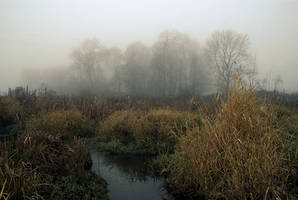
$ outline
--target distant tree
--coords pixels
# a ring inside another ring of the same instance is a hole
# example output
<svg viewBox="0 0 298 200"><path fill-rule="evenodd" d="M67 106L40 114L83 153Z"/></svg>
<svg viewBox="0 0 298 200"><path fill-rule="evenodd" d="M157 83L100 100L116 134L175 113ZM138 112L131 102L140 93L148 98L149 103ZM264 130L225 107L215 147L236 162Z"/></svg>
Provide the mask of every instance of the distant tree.
<svg viewBox="0 0 298 200"><path fill-rule="evenodd" d="M86 90L86 94L90 93L93 94L102 92L105 87L104 82L105 84L105 79L103 74L103 70L101 64L101 60L104 55L105 48L101 45L99 41L95 39L87 39L77 48L72 52L71 57L73 61L72 67L74 70L74 76L79 83L80 87L84 87L81 89Z"/></svg>
<svg viewBox="0 0 298 200"><path fill-rule="evenodd" d="M280 75L276 75L276 76L273 81L274 81L274 91L277 92L279 88L283 83L283 81L281 75L279 74Z"/></svg>
<svg viewBox="0 0 298 200"><path fill-rule="evenodd" d="M271 73L269 73L261 80L259 80L259 85L258 89L261 90L266 91L270 91L277 92L277 91L282 89L281 86L282 88L283 81L281 75L279 74L273 77Z"/></svg>
<svg viewBox="0 0 298 200"><path fill-rule="evenodd" d="M247 35L240 34L230 30L225 30L221 31L216 31L207 42L206 53L209 62L215 67L217 76L217 85L219 90L223 92L228 93L235 80L236 74L240 75L243 79L246 78L252 78L256 72L254 59L249 52L249 39Z"/></svg>
<svg viewBox="0 0 298 200"><path fill-rule="evenodd" d="M147 85L148 82L149 68L151 60L151 49L140 42L136 42L130 45L129 45L125 52L124 57L125 63L122 70L124 81L127 89L130 95L139 96L141 96L146 95Z"/></svg>
<svg viewBox="0 0 298 200"><path fill-rule="evenodd" d="M154 44L153 49L153 53L152 66L154 74L152 83L156 83L154 87L158 96L166 96L189 95L194 95L201 92L199 90L201 82L202 63L197 42L191 39L188 35L175 31L163 31L159 36L158 41Z"/></svg>
<svg viewBox="0 0 298 200"><path fill-rule="evenodd" d="M122 66L124 65L124 56L121 50L122 49L116 48L118 47L114 47L112 48L106 49L100 59L100 64L103 71L104 76L107 82L107 85L106 92L109 91L113 94L116 95L121 93L121 89L123 86L123 78L121 70L122 70Z"/></svg>

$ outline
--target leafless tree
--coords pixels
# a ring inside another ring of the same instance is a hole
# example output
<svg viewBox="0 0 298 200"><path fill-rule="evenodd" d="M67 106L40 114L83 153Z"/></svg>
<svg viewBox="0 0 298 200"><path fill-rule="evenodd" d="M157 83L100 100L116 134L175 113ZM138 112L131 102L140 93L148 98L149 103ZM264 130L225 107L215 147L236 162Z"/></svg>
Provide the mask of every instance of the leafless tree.
<svg viewBox="0 0 298 200"><path fill-rule="evenodd" d="M224 30L222 31L216 31L207 42L206 53L209 63L211 63L213 67L215 67L217 78L217 85L219 90L225 93L228 93L236 78L236 74L241 76L244 79L250 79L255 76L256 70L255 60L249 52L249 40L248 36L228 30Z"/></svg>
<svg viewBox="0 0 298 200"><path fill-rule="evenodd" d="M194 95L195 95L201 92L202 74L202 70L201 57L198 43L194 40L190 38L187 34L181 33L177 31L171 30L167 30L160 34L157 42L153 46L152 69L154 73L154 82L157 84L154 87L160 96Z"/></svg>
<svg viewBox="0 0 298 200"><path fill-rule="evenodd" d="M72 66L74 70L74 76L78 81L81 87L83 87L93 93L95 92L99 92L100 88L99 86L104 87L103 84L105 82L102 68L101 63L102 58L105 54L105 48L101 45L99 41L95 39L86 39L78 48L74 49L71 55L73 62Z"/></svg>
<svg viewBox="0 0 298 200"><path fill-rule="evenodd" d="M132 95L139 96L146 95L144 94L146 91L148 82L149 68L150 63L151 59L151 48L144 45L144 44L140 42L136 42L131 44L127 47L127 48L124 55L125 59L125 64L122 72L123 74L125 84L129 94Z"/></svg>

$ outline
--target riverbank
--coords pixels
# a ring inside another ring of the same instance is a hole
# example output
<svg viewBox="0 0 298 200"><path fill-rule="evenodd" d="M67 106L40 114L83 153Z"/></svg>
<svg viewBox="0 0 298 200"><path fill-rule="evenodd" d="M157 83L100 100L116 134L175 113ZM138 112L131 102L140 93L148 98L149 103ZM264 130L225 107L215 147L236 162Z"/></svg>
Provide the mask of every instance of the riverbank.
<svg viewBox="0 0 298 200"><path fill-rule="evenodd" d="M25 105L12 98L0 97L0 119L1 135L13 133L13 137L0 141L0 174L1 198L18 199L28 198L43 199L108 199L107 187L112 187L109 194L121 194L121 188L135 189L134 193L144 191L143 183L152 189L156 173L159 177L158 185L162 185L176 197L184 199L204 198L209 199L267 199L290 198L297 196L298 142L297 110L271 104L262 99L257 98L253 90L238 84L227 99L216 98L214 102L198 108L193 108L193 98L189 103L191 108L187 109L160 107L147 108L142 101L134 107L116 102L117 108L110 102L95 99L91 104L55 99L44 99ZM145 173L146 180L138 178L146 166L134 164L136 160L147 158L154 155L154 159L147 160L151 167L151 174ZM125 177L117 187L113 187L110 176L114 177ZM107 152L109 156L90 154L90 144L98 152ZM152 193L147 189L145 193L159 195L157 187ZM133 182L126 173L136 176L137 182ZM133 169L133 165L139 166L140 171ZM135 187L128 187L131 183L137 183ZM91 158L98 161L92 163Z"/></svg>
<svg viewBox="0 0 298 200"><path fill-rule="evenodd" d="M213 111L202 108L196 113L186 112L186 113L169 110L153 110L145 112L132 110L119 111L106 118L97 129L97 148L102 151L106 151L115 154L159 155L152 163L155 170L166 177L166 187L174 196L185 199L201 198L212 199L273 199L284 198L293 199L297 194L297 145L297 123L294 119L298 116L297 111L272 104L257 98L252 88L247 88L240 83L231 92L230 96L226 100L216 99ZM294 123L289 126L289 121Z"/></svg>
<svg viewBox="0 0 298 200"><path fill-rule="evenodd" d="M90 171L92 164L90 153L85 139L77 137L83 133L86 120L79 111L75 109L36 113L26 117L21 106L15 99L8 98L2 99L1 97L0 102L0 124L6 130L10 129L6 127L14 127L13 131L9 131L5 131L5 135L12 135L12 137L4 137L2 133L0 139L0 199L108 199L107 194L107 185L104 179Z"/></svg>

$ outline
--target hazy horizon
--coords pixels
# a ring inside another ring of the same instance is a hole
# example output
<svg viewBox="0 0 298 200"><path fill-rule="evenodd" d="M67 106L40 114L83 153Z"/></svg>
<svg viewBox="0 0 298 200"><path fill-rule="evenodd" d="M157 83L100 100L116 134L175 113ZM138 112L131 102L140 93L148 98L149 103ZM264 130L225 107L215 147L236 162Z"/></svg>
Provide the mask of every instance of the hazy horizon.
<svg viewBox="0 0 298 200"><path fill-rule="evenodd" d="M248 35L250 39L252 55L256 55L259 77L282 75L283 86L287 92L298 92L298 85L296 79L298 72L297 48L298 44L298 28L297 24L298 14L298 0L257 0L245 1L229 0L225 1L217 0L210 1L190 0L181 1L175 0L159 0L146 1L136 0L118 1L114 0L106 1L97 1L87 0L83 1L65 0L38 1L30 0L1 0L0 6L0 91L7 91L7 88L18 86L21 73L26 69L47 69L61 67L67 67L70 63L70 52L87 38L96 38L103 44L108 47L116 46L125 49L131 42L141 41L150 47L156 40L160 32L168 29L182 32L199 41L202 46L215 30L230 29Z"/></svg>

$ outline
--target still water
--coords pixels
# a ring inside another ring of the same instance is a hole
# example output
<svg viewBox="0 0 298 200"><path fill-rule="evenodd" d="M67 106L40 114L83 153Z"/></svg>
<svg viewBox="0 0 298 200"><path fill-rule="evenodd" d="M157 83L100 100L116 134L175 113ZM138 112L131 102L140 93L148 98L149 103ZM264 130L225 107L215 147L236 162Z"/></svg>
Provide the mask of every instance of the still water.
<svg viewBox="0 0 298 200"><path fill-rule="evenodd" d="M92 149L91 154L93 163L92 167L92 171L100 175L107 181L108 185L109 195L112 200L173 200L174 198L168 194L166 190L163 187L163 178L158 178L152 177L148 171L148 166L147 164L150 158L138 157L134 156L112 155L106 155L103 153L93 150Z"/></svg>

